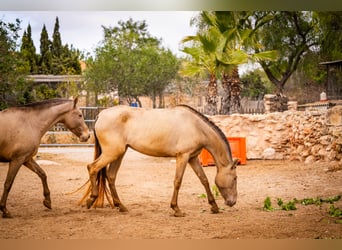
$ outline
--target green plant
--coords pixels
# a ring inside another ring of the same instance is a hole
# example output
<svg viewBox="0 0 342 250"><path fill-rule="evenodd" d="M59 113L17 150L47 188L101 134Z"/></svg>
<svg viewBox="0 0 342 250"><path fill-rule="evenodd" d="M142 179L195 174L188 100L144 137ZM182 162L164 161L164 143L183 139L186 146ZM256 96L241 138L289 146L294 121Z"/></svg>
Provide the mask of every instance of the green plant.
<svg viewBox="0 0 342 250"><path fill-rule="evenodd" d="M342 218L342 210L338 208L337 208L333 205L331 205L329 209L329 215L333 217L335 217Z"/></svg>
<svg viewBox="0 0 342 250"><path fill-rule="evenodd" d="M318 198L305 198L301 200L299 200L295 198L292 200L286 203L285 204L281 198L277 198L277 203L279 207L277 208L273 208L272 205L270 197L267 197L264 201L264 203L263 210L267 211L282 210L288 211L295 210L297 209L295 205L297 202L297 204L308 205L320 205L323 203L328 203L332 204L329 209L329 214L330 216L340 218L334 222L342 225L342 210L338 208L336 208L333 204L341 199L341 195L336 195L336 196L324 198L316 197Z"/></svg>
<svg viewBox="0 0 342 250"><path fill-rule="evenodd" d="M288 211L292 210L296 210L297 209L295 205L296 201L295 200L289 201L289 202L285 204L281 198L277 198L277 203L279 207L280 208L273 208L272 206L270 197L267 197L264 202L264 210L269 211L277 210L278 209Z"/></svg>
<svg viewBox="0 0 342 250"><path fill-rule="evenodd" d="M213 185L212 188L212 190L214 197L219 197L220 195L219 191L216 185Z"/></svg>
<svg viewBox="0 0 342 250"><path fill-rule="evenodd" d="M264 200L264 204L263 209L267 211L273 211L274 209L272 206L270 197L268 197Z"/></svg>
<svg viewBox="0 0 342 250"><path fill-rule="evenodd" d="M281 205L281 209L286 211L295 210L297 209L295 205L295 201L293 200L291 201L287 202L289 203L283 204Z"/></svg>
<svg viewBox="0 0 342 250"><path fill-rule="evenodd" d="M335 202L340 200L341 199L341 195L336 195L336 196L325 198L319 198L321 197L313 198L305 198L301 200L299 200L295 199L297 203L300 203L304 205L310 205L312 204L319 205L323 203L328 203L333 204Z"/></svg>
<svg viewBox="0 0 342 250"><path fill-rule="evenodd" d="M215 198L219 197L220 195L220 194L219 190L216 185L213 185L212 188L212 192ZM200 198L207 198L207 195L204 193L200 194L197 196Z"/></svg>

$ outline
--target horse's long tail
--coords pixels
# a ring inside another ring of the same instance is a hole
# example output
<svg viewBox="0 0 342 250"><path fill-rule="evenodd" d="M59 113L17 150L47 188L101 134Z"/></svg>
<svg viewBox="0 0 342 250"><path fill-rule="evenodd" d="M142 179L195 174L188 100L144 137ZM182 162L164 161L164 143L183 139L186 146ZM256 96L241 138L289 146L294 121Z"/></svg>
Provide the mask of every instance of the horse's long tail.
<svg viewBox="0 0 342 250"><path fill-rule="evenodd" d="M93 207L95 208L100 207L104 207L104 196L106 196L107 200L113 208L114 206L108 194L110 192L107 186L107 176L106 174L107 166L104 166L98 173L96 181L96 183L98 190L98 196L94 202L92 206ZM96 135L95 128L94 130L94 160L95 160L101 155L102 151L98 139ZM82 205L89 196L91 193L91 184L89 179L86 184L83 185L83 186L87 184L87 189L82 198L78 203Z"/></svg>

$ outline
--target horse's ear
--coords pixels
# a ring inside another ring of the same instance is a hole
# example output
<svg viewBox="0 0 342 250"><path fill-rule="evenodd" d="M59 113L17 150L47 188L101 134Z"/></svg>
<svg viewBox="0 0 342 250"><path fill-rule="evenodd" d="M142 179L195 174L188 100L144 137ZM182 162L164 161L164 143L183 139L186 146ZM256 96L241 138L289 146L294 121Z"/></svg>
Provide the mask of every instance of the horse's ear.
<svg viewBox="0 0 342 250"><path fill-rule="evenodd" d="M74 100L74 107L75 109L78 102L78 96L76 96Z"/></svg>

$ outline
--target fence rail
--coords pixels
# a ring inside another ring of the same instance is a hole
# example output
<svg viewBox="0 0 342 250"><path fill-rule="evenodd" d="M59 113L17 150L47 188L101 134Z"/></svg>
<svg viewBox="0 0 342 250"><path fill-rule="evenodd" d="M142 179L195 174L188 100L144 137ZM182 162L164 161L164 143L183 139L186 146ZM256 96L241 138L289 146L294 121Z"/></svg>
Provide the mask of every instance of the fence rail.
<svg viewBox="0 0 342 250"><path fill-rule="evenodd" d="M93 130L96 118L100 111L101 111L106 108L100 107L80 107L80 109L83 114L85 122L90 130L92 131ZM49 131L57 132L62 131L67 131L67 130L62 123L58 123L52 127Z"/></svg>

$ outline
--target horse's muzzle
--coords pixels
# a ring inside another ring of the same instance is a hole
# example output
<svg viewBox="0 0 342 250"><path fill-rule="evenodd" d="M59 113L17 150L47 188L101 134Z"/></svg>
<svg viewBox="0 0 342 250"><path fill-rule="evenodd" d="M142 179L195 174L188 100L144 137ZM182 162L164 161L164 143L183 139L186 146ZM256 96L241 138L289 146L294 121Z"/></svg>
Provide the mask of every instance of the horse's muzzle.
<svg viewBox="0 0 342 250"><path fill-rule="evenodd" d="M226 205L231 207L235 205L236 203L236 199L232 200L227 199L225 202Z"/></svg>
<svg viewBox="0 0 342 250"><path fill-rule="evenodd" d="M86 134L82 134L79 138L81 142L85 142L88 141L89 137L90 139L90 134L88 133Z"/></svg>

